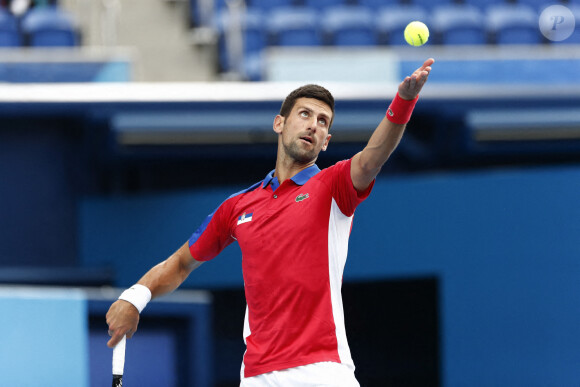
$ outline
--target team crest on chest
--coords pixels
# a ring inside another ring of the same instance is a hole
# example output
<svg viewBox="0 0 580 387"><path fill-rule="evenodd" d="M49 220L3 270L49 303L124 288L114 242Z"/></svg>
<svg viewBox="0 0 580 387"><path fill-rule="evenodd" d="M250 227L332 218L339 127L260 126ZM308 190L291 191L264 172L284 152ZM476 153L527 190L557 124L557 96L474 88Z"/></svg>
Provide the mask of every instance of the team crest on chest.
<svg viewBox="0 0 580 387"><path fill-rule="evenodd" d="M248 211L241 213L243 214L238 217L237 225L238 225L249 222L252 220L254 210L248 210Z"/></svg>
<svg viewBox="0 0 580 387"><path fill-rule="evenodd" d="M302 194L302 193L298 195L295 200L296 202L300 202L304 200L309 198L309 194L308 193L304 194Z"/></svg>

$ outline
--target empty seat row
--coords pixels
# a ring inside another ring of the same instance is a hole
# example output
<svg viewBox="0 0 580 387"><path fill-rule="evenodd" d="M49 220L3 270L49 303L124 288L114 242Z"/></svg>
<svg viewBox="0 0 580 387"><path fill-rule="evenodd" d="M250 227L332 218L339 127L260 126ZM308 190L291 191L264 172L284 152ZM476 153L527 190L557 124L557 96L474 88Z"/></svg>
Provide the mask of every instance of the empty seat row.
<svg viewBox="0 0 580 387"><path fill-rule="evenodd" d="M443 5L472 5L483 9L491 5L513 4L526 5L537 11L542 11L545 7L556 4L571 5L580 5L580 0L214 0L210 2L203 0L189 0L192 2L190 8L190 23L192 27L199 26L210 26L212 17L226 9L241 7L250 10L268 12L279 8L296 7L306 7L318 11L322 11L335 6L354 5L366 6L375 11L381 8L404 6L419 6L428 11Z"/></svg>
<svg viewBox="0 0 580 387"><path fill-rule="evenodd" d="M242 64L246 72L259 73L260 62L260 54L265 47L276 45L281 46L311 46L330 45L353 46L384 46L405 44L403 30L410 21L417 20L423 21L430 27L431 33L429 44L534 44L547 42L538 29L539 13L529 6L514 4L503 4L491 5L483 11L479 7L463 4L436 7L430 11L422 7L409 5L405 6L383 7L373 12L369 7L353 6L342 6L323 11L318 11L305 7L285 7L266 12L250 9L241 15L239 22L243 30L243 51L245 58ZM232 25L229 12L222 12L214 25L220 32L220 64L223 71L232 70L226 47L225 31ZM580 31L578 30L562 43L580 43ZM580 26L580 5L567 6L576 14L576 24Z"/></svg>
<svg viewBox="0 0 580 387"><path fill-rule="evenodd" d="M7 9L0 7L0 47L17 47L21 46L42 47L47 47L76 46L80 43L79 30L72 16L63 10L56 6L42 6L35 7L19 18L11 14Z"/></svg>
<svg viewBox="0 0 580 387"><path fill-rule="evenodd" d="M482 7L486 7L490 5L505 4L521 4L530 6L536 9L540 9L547 6L555 4L573 4L579 0L245 0L245 7L250 8L267 11L277 8L291 6L304 6L318 10L324 10L330 7L345 5L360 5L370 7L375 9L387 6L410 5L415 5L430 9L443 5L467 4ZM226 8L229 0L215 0L215 9L221 9Z"/></svg>
<svg viewBox="0 0 580 387"><path fill-rule="evenodd" d="M487 7L485 11L470 5L452 5L436 7L430 12L419 6L384 7L374 13L369 7L355 6L345 6L335 7L321 12L305 7L293 7L279 8L266 13L250 9L242 15L241 24L244 30L245 50L253 52L269 45L292 46L343 45L393 45L404 44L403 30L410 21L417 20L425 22L431 29L431 44L535 44L544 42L538 26L539 13L529 6L512 4L499 4ZM218 31L224 32L225 28L231 25L229 12L223 12L216 23ZM580 34L576 33L567 40L568 43L580 43ZM580 23L580 6L571 7Z"/></svg>

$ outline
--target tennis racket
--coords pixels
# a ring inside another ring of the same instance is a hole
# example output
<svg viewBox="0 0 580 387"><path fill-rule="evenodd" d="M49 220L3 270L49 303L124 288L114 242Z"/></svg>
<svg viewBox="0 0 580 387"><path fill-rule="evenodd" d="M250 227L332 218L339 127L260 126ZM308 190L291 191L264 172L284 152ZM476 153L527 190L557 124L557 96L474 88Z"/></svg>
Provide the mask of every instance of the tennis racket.
<svg viewBox="0 0 580 387"><path fill-rule="evenodd" d="M126 338L124 335L120 342L115 346L113 350L112 363L112 372L113 376L112 387L122 387L122 381L124 369L125 358Z"/></svg>

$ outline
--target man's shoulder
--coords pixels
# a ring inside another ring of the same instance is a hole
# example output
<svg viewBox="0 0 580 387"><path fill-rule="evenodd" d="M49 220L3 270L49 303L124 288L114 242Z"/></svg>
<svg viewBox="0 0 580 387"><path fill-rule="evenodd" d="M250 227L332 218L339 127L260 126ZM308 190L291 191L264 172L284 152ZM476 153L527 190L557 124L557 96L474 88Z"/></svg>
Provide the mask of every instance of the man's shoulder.
<svg viewBox="0 0 580 387"><path fill-rule="evenodd" d="M324 178L328 176L330 176L334 174L339 174L345 170L345 169L349 169L350 171L350 167L351 159L347 159L345 160L341 160L332 165L329 166L321 170L316 176L319 178Z"/></svg>
<svg viewBox="0 0 580 387"><path fill-rule="evenodd" d="M261 187L263 183L263 181L259 181L246 188L235 193L229 196L226 200L226 201L232 199L240 198L245 194L251 193L252 192Z"/></svg>
<svg viewBox="0 0 580 387"><path fill-rule="evenodd" d="M254 192L262 186L263 181L258 181L260 182L255 183L248 187L237 192L236 192L228 197L220 203L216 210L219 209L231 208L235 207L238 202L245 196Z"/></svg>

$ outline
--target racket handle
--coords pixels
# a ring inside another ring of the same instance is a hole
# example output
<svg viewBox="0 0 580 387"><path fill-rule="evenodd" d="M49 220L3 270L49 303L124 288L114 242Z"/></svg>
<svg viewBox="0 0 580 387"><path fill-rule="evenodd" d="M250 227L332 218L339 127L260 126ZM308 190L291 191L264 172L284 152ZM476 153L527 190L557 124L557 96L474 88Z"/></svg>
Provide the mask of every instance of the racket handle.
<svg viewBox="0 0 580 387"><path fill-rule="evenodd" d="M113 348L112 366L113 382L112 387L118 387L122 386L122 378L124 370L125 356L126 340L126 336L123 336L122 340Z"/></svg>

